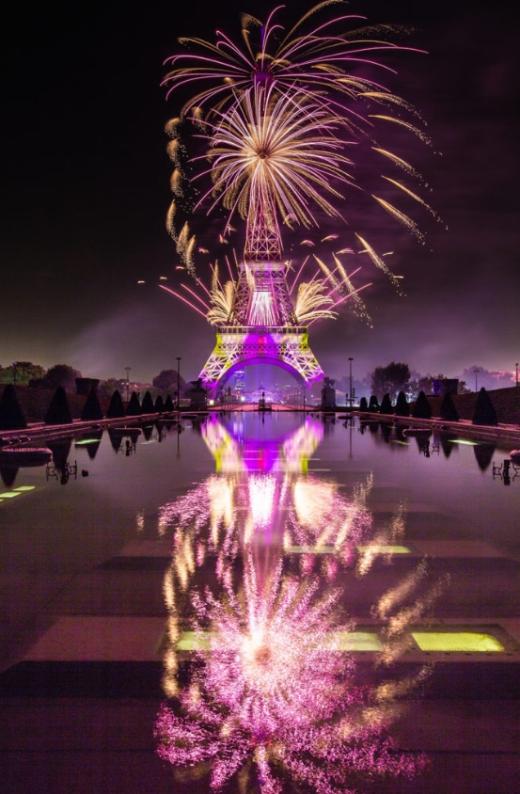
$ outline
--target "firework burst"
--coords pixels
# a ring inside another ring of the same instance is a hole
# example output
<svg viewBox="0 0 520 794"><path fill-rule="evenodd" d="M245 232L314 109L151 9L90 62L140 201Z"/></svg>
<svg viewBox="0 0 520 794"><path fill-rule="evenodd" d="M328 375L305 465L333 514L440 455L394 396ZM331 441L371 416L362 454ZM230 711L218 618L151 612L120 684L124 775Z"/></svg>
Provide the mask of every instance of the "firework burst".
<svg viewBox="0 0 520 794"><path fill-rule="evenodd" d="M215 599L207 589L204 596L194 593L192 599L196 616L193 623L195 632L209 640L206 651L197 653L197 663L193 665L190 683L180 696L179 711L163 706L156 723L159 756L178 767L211 765L210 786L218 791L237 773L245 784L254 780L261 794L281 794L280 776L288 776L317 794L343 794L354 773L412 775L420 763L398 752L381 734L391 714L354 681L354 665L350 656L339 652L338 639L350 626L340 624L337 617L339 590L329 590L321 594L318 579L302 581L283 575L281 563L264 585L258 582L251 554L244 562L243 586L237 595L230 586L222 599ZM395 699L395 694L388 692L386 700Z"/></svg>
<svg viewBox="0 0 520 794"><path fill-rule="evenodd" d="M380 131L384 138L392 126L417 138L427 146L431 143L421 116L413 106L380 82L383 76L396 76L396 70L387 62L399 54L424 52L416 48L403 46L373 36L378 27L367 27L364 15L342 13L342 0L330 0L316 4L286 32L278 20L282 5L273 9L264 22L245 14L242 19L242 41L236 42L223 32L217 30L215 43L198 38L181 38L180 43L191 48L190 52L175 54L165 62L171 67L163 81L169 95L182 89L195 91L183 107L181 116L204 126L219 124L222 118L229 118L231 127L243 113L244 96L266 92L285 101L287 117L291 115L291 99L298 96L293 115L298 115L298 105L303 101L347 130L352 141L368 140L371 144L363 157L375 152L411 177L422 179L414 167L398 154L381 147L377 141ZM380 208L413 233L420 241L424 241L418 226L408 213L375 192L372 186L360 185ZM303 194L308 197L310 188L321 196L318 201L315 195L311 199L329 214L338 214L336 208L340 196L327 195L331 185L316 184L310 176ZM390 176L380 175L386 187L422 206L440 220L436 214L414 189ZM307 209L298 211L280 207L282 219L293 218L307 226L313 220ZM257 118L249 118L250 127L258 132L263 125ZM245 191L240 196L242 215L247 216ZM389 26L379 26L379 33L389 34ZM252 135L250 130L242 130L244 140ZM336 7L340 13L331 16L329 12ZM235 159L235 164L240 171L244 165ZM266 151L263 145L252 151ZM235 134L241 134L236 124Z"/></svg>
<svg viewBox="0 0 520 794"><path fill-rule="evenodd" d="M301 92L279 93L271 87L256 86L243 93L232 110L220 115L217 123L207 122L209 146L207 156L211 163L210 172L214 187L200 198L200 206L211 192L217 197L210 208L220 201L232 212L236 210L250 223L268 208L272 213L274 206L287 224L293 220L305 226L319 224L312 210L313 203L330 215L338 217L340 213L327 197L341 199L341 195L333 186L333 181L354 184L346 170L353 162L342 153L345 143L337 134L343 123L340 116L307 99Z"/></svg>

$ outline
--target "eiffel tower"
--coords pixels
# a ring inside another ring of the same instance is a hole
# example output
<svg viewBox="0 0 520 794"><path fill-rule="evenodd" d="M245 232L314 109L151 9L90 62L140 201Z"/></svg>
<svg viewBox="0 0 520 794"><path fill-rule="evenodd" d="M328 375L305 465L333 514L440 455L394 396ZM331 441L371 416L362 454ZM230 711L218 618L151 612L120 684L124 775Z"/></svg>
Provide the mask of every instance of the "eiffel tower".
<svg viewBox="0 0 520 794"><path fill-rule="evenodd" d="M214 397L235 371L251 364L267 364L276 365L291 373L305 387L322 378L324 373L310 347L307 328L297 323L286 279L287 265L282 259L282 241L275 210L270 201L266 199L256 211L250 211L247 221L244 258L240 266L233 311L229 324L217 329L215 346L199 375L209 393Z"/></svg>

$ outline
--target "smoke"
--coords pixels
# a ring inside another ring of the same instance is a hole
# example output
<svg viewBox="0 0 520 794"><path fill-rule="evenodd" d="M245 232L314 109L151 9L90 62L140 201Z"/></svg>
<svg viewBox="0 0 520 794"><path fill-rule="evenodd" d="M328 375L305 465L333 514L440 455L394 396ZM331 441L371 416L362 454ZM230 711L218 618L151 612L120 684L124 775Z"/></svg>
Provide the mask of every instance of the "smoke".
<svg viewBox="0 0 520 794"><path fill-rule="evenodd" d="M142 301L129 303L115 309L113 313L95 321L69 340L65 352L66 360L86 375L104 378L125 376L124 368L129 365L132 369L132 379L149 381L164 368L176 368L176 357L181 355L186 379L195 378L209 353L214 340L211 331L201 318L199 324L189 310L152 287L144 287Z"/></svg>

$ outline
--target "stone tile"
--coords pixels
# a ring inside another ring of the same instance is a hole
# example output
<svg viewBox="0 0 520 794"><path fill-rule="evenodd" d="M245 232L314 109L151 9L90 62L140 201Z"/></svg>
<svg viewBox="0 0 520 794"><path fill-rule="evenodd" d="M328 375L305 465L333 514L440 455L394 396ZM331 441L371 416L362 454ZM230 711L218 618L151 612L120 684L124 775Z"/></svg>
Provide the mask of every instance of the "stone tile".
<svg viewBox="0 0 520 794"><path fill-rule="evenodd" d="M25 661L156 661L159 657L158 648L165 629L165 618L119 617L66 616L58 618L45 634L38 639L25 655Z"/></svg>
<svg viewBox="0 0 520 794"><path fill-rule="evenodd" d="M165 615L162 591L162 576L160 572L152 571L141 571L97 570L74 577L72 584L47 607L54 614L101 615Z"/></svg>

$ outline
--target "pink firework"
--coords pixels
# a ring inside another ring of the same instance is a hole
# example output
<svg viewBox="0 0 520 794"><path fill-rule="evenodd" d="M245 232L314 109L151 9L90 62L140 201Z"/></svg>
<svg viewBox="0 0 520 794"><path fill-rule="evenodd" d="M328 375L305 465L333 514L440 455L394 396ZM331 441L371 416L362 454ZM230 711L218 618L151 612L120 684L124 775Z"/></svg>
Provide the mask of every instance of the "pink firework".
<svg viewBox="0 0 520 794"><path fill-rule="evenodd" d="M334 6L346 7L342 0L319 3L306 12L287 33L277 19L283 5L276 6L263 22L250 15L242 16L242 41L237 43L221 30L217 30L215 43L198 38L181 37L178 42L191 48L191 52L173 54L166 62L170 69L163 81L169 93L186 88L196 91L183 106L184 116L202 109L225 108L234 102L233 92L246 90L253 86L274 86L282 92L296 88L328 107L338 107L347 113L353 128L369 124L362 108L364 100L376 101L382 92L389 96L388 101L410 107L394 96L377 80L359 76L361 70L392 74L396 71L380 59L387 54L422 51L369 36L378 29L365 26L367 19L364 15L340 13L316 24L316 16Z"/></svg>
<svg viewBox="0 0 520 794"><path fill-rule="evenodd" d="M209 639L209 651L197 654L190 681L180 697L179 708L162 707L156 726L160 757L179 767L211 766L210 788L218 791L237 774L244 784L253 783L261 794L280 794L283 789L281 780L288 777L316 794L345 794L353 774L413 774L421 763L397 752L381 733L388 725L381 713L373 720L369 692L355 683L353 660L338 650L336 636L350 627L337 623L339 591L319 592L319 580L301 581L282 575L281 564L271 578L262 585L257 580L251 555L245 561L243 589L237 595L229 585L220 601L208 591L202 596L194 594L195 630Z"/></svg>

